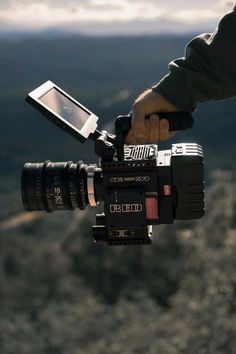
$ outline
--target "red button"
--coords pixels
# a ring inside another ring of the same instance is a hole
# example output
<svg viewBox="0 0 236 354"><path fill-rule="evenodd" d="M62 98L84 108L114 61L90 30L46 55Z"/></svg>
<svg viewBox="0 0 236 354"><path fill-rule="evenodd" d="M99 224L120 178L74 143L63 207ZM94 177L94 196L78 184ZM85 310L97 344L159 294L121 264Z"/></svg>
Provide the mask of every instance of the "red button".
<svg viewBox="0 0 236 354"><path fill-rule="evenodd" d="M156 198L146 198L146 219L148 220L155 219L155 220L159 218L158 211L158 202Z"/></svg>
<svg viewBox="0 0 236 354"><path fill-rule="evenodd" d="M172 193L171 185L163 185L163 192L164 196L170 196Z"/></svg>

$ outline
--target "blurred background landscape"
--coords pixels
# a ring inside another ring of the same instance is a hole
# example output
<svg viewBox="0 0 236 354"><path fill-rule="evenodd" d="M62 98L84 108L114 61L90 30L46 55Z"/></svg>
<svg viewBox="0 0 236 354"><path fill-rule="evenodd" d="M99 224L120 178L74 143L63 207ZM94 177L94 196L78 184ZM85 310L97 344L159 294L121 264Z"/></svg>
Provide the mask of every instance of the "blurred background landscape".
<svg viewBox="0 0 236 354"><path fill-rule="evenodd" d="M24 102L26 94L47 80L52 80L99 116L100 127L112 131L115 116L128 113L137 94L154 84L166 74L170 60L184 55L184 47L193 36L203 31L213 31L220 16L232 7L233 3L217 2L218 8L210 1L208 10L197 25L196 19L201 11L202 1L197 5L190 1L188 7L184 1L178 14L178 2L172 2L173 10L172 18L164 17L163 2L147 2L147 15L137 21L134 14L121 22L119 9L115 11L115 3L110 1L70 1L70 10L62 1L56 6L54 1L38 1L35 8L35 1L21 1L16 8L6 0L0 6L0 81L0 108L1 118L0 141L0 353L5 354L32 354L36 353L59 354L102 353L199 354L236 354L236 277L235 273L236 229L235 134L236 98L217 102L210 102L199 105L194 115L195 125L193 129L179 134L171 141L159 146L164 149L174 142L197 142L202 145L205 155L206 187L206 215L202 220L191 222L177 222L172 226L161 226L156 229L153 246L113 247L92 244L91 227L95 220L93 210L51 213L24 213L20 193L20 177L23 164L28 161L77 161L83 159L86 163L97 162L91 143L81 144L48 121ZM61 14L82 5L83 21L73 30L79 11L74 10L71 26L68 18L63 22ZM98 21L99 8L104 16L112 4L114 11L106 15L114 22ZM154 8L159 10L162 22L149 17ZM132 13L132 1L127 1ZM85 22L90 13L92 20ZM54 26L47 26L52 19ZM40 10L43 15L40 26ZM55 10L54 17L48 15Z"/></svg>

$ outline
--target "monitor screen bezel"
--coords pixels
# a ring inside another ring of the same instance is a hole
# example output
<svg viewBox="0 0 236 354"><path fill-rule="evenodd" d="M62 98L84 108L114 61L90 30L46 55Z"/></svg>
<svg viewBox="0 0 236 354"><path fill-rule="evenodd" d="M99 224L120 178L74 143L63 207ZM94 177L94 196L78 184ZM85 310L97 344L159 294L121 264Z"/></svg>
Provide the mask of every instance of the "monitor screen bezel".
<svg viewBox="0 0 236 354"><path fill-rule="evenodd" d="M86 141L91 133L92 135L96 130L97 126L97 122L99 118L84 106L51 81L48 81L43 84L28 94L26 100L28 102L35 108L38 110L46 117L61 128L67 131L77 139L82 142ZM88 119L85 123L81 129L79 129L75 126L69 122L56 112L40 100L42 96L46 95L51 89L56 89L60 93L72 102L78 107L83 110L89 115Z"/></svg>

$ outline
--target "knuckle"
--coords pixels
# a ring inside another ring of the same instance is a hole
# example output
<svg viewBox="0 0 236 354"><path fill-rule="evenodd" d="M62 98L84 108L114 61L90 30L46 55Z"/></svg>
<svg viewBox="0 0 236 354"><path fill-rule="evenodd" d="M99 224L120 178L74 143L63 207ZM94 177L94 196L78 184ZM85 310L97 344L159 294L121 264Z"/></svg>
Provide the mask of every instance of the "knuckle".
<svg viewBox="0 0 236 354"><path fill-rule="evenodd" d="M159 115L155 113L153 113L150 115L150 119L156 121L160 120L159 119Z"/></svg>
<svg viewBox="0 0 236 354"><path fill-rule="evenodd" d="M139 120L132 120L132 128L142 129L144 125L144 122L143 122Z"/></svg>
<svg viewBox="0 0 236 354"><path fill-rule="evenodd" d="M141 109L142 105L140 100L136 100L136 102L135 100L132 106L132 111L135 113Z"/></svg>

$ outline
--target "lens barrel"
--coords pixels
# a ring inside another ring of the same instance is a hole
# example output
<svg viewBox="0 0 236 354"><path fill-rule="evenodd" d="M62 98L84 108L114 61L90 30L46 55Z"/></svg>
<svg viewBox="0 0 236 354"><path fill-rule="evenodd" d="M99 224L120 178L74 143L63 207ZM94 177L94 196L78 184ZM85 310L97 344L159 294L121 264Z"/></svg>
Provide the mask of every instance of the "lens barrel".
<svg viewBox="0 0 236 354"><path fill-rule="evenodd" d="M27 211L44 210L48 212L51 212L55 210L72 210L76 208L83 210L89 204L88 187L88 169L91 170L91 167L86 165L81 160L77 163L70 162L56 162L46 161L43 163L26 163L22 171L21 186L23 204ZM96 180L99 186L101 179L101 169L96 167L96 165L92 165L93 169L94 182ZM94 200L97 201L95 183L94 185ZM91 185L91 172L90 174L89 182Z"/></svg>

